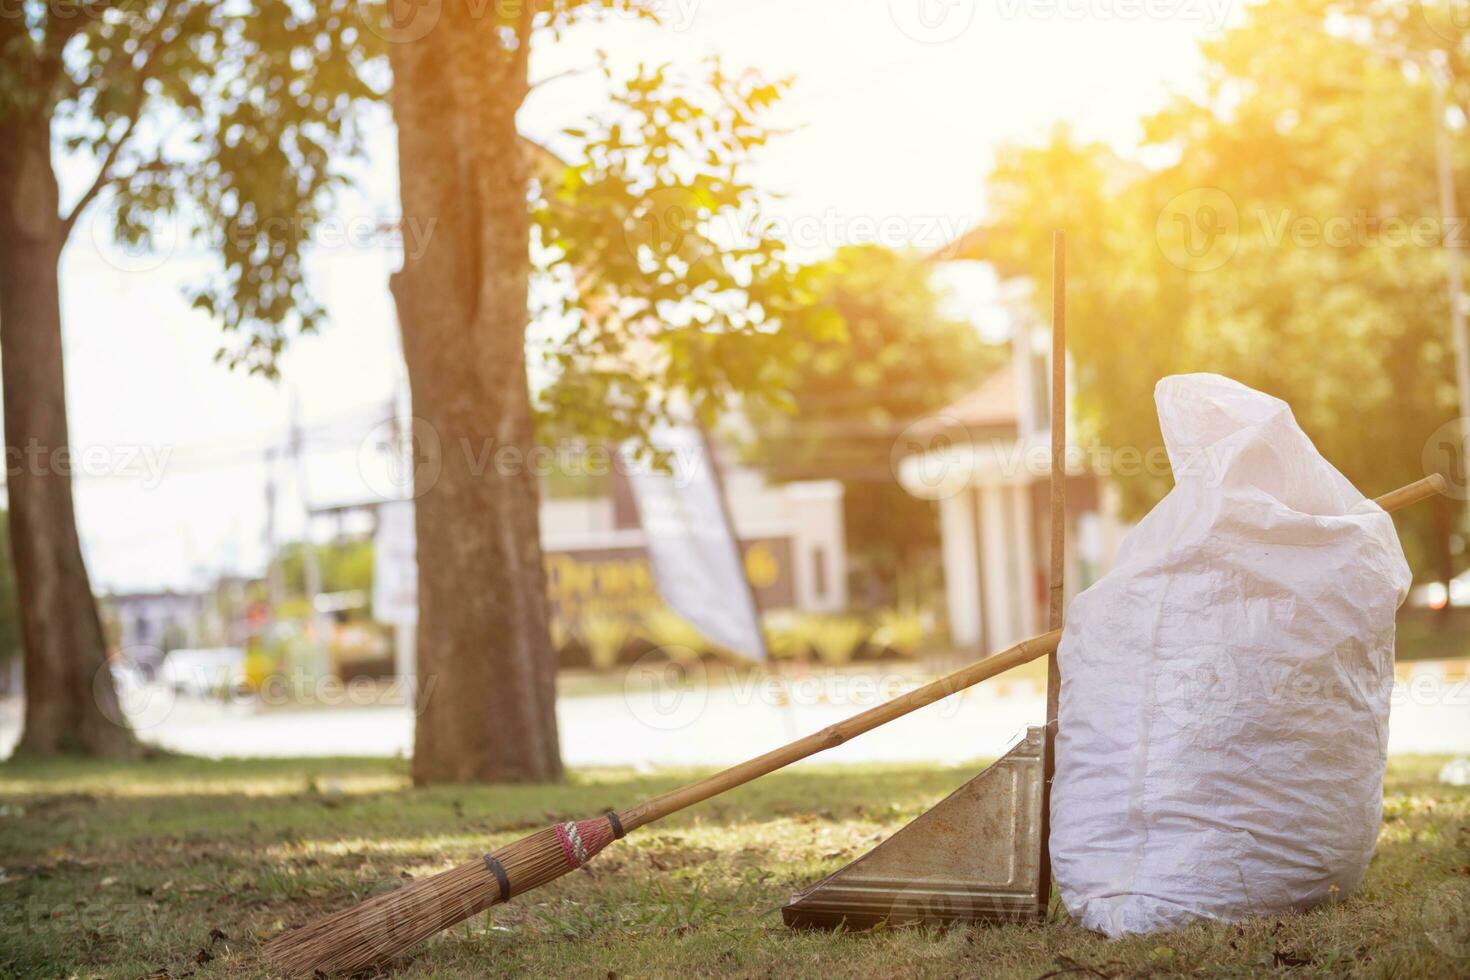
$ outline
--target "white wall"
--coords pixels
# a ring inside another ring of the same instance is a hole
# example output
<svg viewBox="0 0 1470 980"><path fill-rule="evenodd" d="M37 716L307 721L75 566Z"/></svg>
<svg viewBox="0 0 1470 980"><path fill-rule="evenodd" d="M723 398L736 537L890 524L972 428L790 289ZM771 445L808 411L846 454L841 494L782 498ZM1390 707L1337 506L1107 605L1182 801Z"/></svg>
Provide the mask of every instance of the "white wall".
<svg viewBox="0 0 1470 980"><path fill-rule="evenodd" d="M812 481L788 484L780 488L793 540L796 604L799 609L817 612L837 612L846 608L848 601L842 485L836 481Z"/></svg>
<svg viewBox="0 0 1470 980"><path fill-rule="evenodd" d="M982 633L976 530L975 531L976 501L974 491L966 488L939 501L942 554L951 644L958 648L972 648L979 645Z"/></svg>
<svg viewBox="0 0 1470 980"><path fill-rule="evenodd" d="M837 481L804 481L769 486L757 470L732 467L724 473L724 483L737 535L743 539L762 537L791 537L796 608L812 612L837 612L845 609L849 601L842 484ZM544 548L551 549L639 546L642 542L641 530L615 528L612 500L601 498L542 499L540 516Z"/></svg>
<svg viewBox="0 0 1470 980"><path fill-rule="evenodd" d="M611 498L606 497L588 498L561 498L549 499L543 496L540 507L540 523L544 548L563 549L595 546L600 543L607 543L605 536L615 532L614 510Z"/></svg>

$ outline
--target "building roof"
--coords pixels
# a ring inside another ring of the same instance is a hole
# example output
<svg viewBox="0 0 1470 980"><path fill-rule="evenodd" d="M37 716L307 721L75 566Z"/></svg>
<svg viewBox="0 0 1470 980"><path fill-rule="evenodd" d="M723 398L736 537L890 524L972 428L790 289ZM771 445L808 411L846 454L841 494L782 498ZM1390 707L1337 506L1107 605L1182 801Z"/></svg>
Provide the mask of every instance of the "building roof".
<svg viewBox="0 0 1470 980"><path fill-rule="evenodd" d="M965 231L962 235L940 246L929 253L929 260L936 262L963 261L990 261L991 243L994 234L991 228L981 225L975 225Z"/></svg>
<svg viewBox="0 0 1470 980"><path fill-rule="evenodd" d="M953 436L956 423L972 434L976 431L1019 430L1019 396L1013 363L1008 362L985 378L979 386L920 422L910 432L922 442L947 433Z"/></svg>
<svg viewBox="0 0 1470 980"><path fill-rule="evenodd" d="M959 420L963 425L989 428L1018 425L1019 398L1013 365L1007 363L992 373L975 389L954 402L938 413Z"/></svg>

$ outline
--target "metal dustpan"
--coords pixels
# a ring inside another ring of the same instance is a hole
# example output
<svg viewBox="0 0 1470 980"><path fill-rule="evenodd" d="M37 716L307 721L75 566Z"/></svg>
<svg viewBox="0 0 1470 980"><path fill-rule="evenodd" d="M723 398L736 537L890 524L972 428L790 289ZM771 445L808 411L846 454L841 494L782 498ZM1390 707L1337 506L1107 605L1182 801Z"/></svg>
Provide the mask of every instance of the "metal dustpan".
<svg viewBox="0 0 1470 980"><path fill-rule="evenodd" d="M782 912L787 927L867 929L878 924L949 923L984 921L1032 921L1045 916L1041 862L1044 728L1031 727L1022 741L958 789L862 857L793 896Z"/></svg>
<svg viewBox="0 0 1470 980"><path fill-rule="evenodd" d="M795 928L868 928L879 924L1044 921L1051 889L1049 850L1049 799L1060 680L1054 652L1048 659L1046 726L1029 728L1025 738L989 767L864 856L795 895L782 911L785 924ZM1061 231L1054 236L1053 322L1052 326L1050 558L1048 581L1050 628L1059 628L1062 620L1065 510L1065 247Z"/></svg>

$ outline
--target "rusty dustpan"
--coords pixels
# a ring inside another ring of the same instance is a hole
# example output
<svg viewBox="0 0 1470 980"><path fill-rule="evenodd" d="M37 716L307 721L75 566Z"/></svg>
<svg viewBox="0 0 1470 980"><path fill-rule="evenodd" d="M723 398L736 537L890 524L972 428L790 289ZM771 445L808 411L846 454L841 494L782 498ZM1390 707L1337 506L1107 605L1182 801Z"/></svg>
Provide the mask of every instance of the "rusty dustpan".
<svg viewBox="0 0 1470 980"><path fill-rule="evenodd" d="M1046 908L1043 886L1043 783L1044 727L1035 726L1005 755L859 859L794 895L782 912L787 927L864 929L883 924L1025 921L1043 918Z"/></svg>
<svg viewBox="0 0 1470 980"><path fill-rule="evenodd" d="M1027 728L1026 736L994 763L861 858L795 894L782 911L785 924L794 928L869 928L880 924L1030 921L1046 919L1051 880L1047 842L1049 835L1049 793L1060 681L1054 650L1048 657L1046 725ZM1065 244L1063 232L1054 232L1054 263L1051 388L1050 560L1048 580L1049 629L1062 626L1065 507Z"/></svg>

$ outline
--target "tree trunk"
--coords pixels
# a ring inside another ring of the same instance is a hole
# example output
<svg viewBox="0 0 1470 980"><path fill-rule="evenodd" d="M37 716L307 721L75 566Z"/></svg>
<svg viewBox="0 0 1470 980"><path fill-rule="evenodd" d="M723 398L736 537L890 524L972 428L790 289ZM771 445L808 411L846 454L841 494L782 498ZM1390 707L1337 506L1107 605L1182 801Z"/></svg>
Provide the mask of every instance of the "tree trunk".
<svg viewBox="0 0 1470 980"><path fill-rule="evenodd" d="M429 239L416 255L406 248L403 269L392 278L414 408L416 522L419 576L418 672L421 695L416 730L413 769L415 783L549 781L562 775L555 717L555 655L550 640L539 528L537 480L524 464L534 436L524 354L530 266L527 172L518 144L514 115L525 95L525 33L515 52L503 48L494 17L473 17L455 4L445 4L437 27L421 40L390 45L403 217Z"/></svg>
<svg viewBox="0 0 1470 980"><path fill-rule="evenodd" d="M17 752L51 755L64 752L116 757L134 757L140 750L119 707L107 661L103 632L81 552L74 514L64 383L58 264L65 233L58 212L57 186L51 163L49 121L41 116L13 116L0 126L0 341L10 529L22 626L26 698L24 728Z"/></svg>

